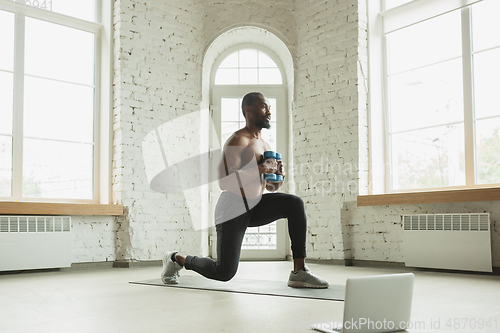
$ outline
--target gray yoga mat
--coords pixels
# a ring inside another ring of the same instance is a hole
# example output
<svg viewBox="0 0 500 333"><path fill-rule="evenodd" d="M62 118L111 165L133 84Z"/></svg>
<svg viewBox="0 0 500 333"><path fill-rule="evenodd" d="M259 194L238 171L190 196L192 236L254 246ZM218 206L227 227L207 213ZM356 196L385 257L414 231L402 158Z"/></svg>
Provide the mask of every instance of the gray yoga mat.
<svg viewBox="0 0 500 333"><path fill-rule="evenodd" d="M159 286L171 288L181 288L227 292L263 295L315 299L338 301L344 301L345 293L345 285L331 285L326 289L292 288L287 286L286 281L268 281L256 280L234 279L228 282L222 282L205 278L201 276L181 276L179 284L164 284L160 278L129 283L135 284Z"/></svg>

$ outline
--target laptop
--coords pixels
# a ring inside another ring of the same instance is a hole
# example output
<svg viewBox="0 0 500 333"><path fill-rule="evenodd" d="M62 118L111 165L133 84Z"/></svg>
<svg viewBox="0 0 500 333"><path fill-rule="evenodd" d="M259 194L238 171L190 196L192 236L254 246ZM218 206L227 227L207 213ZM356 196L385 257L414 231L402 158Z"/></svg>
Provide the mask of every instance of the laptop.
<svg viewBox="0 0 500 333"><path fill-rule="evenodd" d="M343 321L314 324L311 328L317 331L329 333L345 333L349 332L364 333L389 332L404 331L409 323L410 317L413 291L414 273L397 274L349 278L346 283L345 302L344 308Z"/></svg>

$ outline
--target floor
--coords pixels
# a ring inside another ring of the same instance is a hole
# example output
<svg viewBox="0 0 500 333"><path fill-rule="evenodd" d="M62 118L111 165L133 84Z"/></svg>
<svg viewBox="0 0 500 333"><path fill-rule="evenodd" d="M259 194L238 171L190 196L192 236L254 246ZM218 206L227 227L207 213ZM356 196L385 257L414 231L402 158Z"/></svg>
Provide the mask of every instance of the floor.
<svg viewBox="0 0 500 333"><path fill-rule="evenodd" d="M314 332L309 329L310 324L342 319L343 302L242 294L128 284L129 282L157 278L162 267L140 267L134 268L113 268L86 270L70 270L0 275L0 333L27 332L83 332L88 333L101 332L112 333L139 332L144 333L169 332ZM408 332L500 332L500 280L499 276L434 272L417 270L386 268L349 267L330 265L308 264L314 273L326 279L332 284L345 284L347 277L386 274L413 271L415 275L412 321L420 329L409 329ZM291 267L291 262L242 262L236 278L286 281ZM190 275L195 273L183 270L181 275Z"/></svg>

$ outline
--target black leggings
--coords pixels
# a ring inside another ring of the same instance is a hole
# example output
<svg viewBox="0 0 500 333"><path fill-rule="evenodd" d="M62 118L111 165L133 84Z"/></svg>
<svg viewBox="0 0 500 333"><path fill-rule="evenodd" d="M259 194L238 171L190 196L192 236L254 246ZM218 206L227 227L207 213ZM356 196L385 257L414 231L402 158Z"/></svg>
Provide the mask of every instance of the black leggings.
<svg viewBox="0 0 500 333"><path fill-rule="evenodd" d="M217 260L188 255L185 260L185 269L193 270L208 278L223 281L228 281L236 274L239 262L241 247L247 227L257 227L265 225L281 218L288 218L288 228L291 240L291 247L294 259L306 258L306 239L307 225L304 204L301 198L294 195L282 193L275 193L263 194L259 202L252 208L246 212L226 222L218 223L228 211L227 207L233 202L241 202L242 198L228 192L223 192L217 204L215 215L216 219L217 243Z"/></svg>

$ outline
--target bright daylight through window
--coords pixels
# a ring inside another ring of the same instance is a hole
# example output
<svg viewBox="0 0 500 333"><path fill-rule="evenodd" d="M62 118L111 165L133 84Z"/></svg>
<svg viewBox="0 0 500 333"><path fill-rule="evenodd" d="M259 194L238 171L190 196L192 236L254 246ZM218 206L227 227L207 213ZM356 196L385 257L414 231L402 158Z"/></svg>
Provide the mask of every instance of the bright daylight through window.
<svg viewBox="0 0 500 333"><path fill-rule="evenodd" d="M500 104L496 101L500 88L500 34L493 32L500 31L498 16L500 12L500 1L484 0L470 5L435 15L430 11L428 17L418 22L409 22L389 31L384 31L386 65L383 83L386 90L384 106L386 118L387 160L390 170L386 180L388 192L418 189L447 188L467 188L500 183ZM410 4L408 0L386 0L387 14L382 13L385 20L398 20L403 23L406 18L396 16L408 14L394 7L401 5L416 8L432 2L422 1Z"/></svg>
<svg viewBox="0 0 500 333"><path fill-rule="evenodd" d="M36 1L26 5L14 3L0 11L0 44L2 48L0 55L0 199L5 200L91 200L95 198L95 152L96 86L95 75L98 65L95 48L98 28L84 28L94 25L98 27L95 1L53 3L49 1L45 8L34 8ZM46 15L49 11L60 15ZM85 23L72 17L90 21ZM26 12L23 6L31 7ZM65 20L63 26L59 20ZM60 14L71 16L66 18Z"/></svg>

